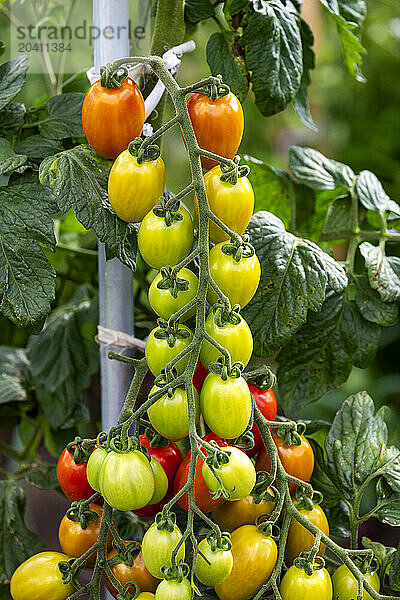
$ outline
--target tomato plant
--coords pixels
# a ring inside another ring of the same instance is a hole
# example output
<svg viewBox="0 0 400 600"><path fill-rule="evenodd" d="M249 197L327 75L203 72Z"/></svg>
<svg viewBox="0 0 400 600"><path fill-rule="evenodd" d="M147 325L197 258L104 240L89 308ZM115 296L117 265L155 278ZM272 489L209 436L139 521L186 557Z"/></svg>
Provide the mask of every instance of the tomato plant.
<svg viewBox="0 0 400 600"><path fill-rule="evenodd" d="M72 454L65 448L58 459L57 466L57 478L61 488L66 496L72 501L83 500L90 498L93 494L94 490L88 482L87 473L87 463L83 462L77 465L74 460L74 455Z"/></svg>
<svg viewBox="0 0 400 600"><path fill-rule="evenodd" d="M195 93L189 99L187 105L189 114L198 143L200 147L220 155L227 158L233 158L237 151L242 137L244 125L244 119L241 105L237 98L233 93L230 92L214 100L203 94ZM203 167L209 169L217 164L215 160L202 156L202 163Z"/></svg>
<svg viewBox="0 0 400 600"><path fill-rule="evenodd" d="M109 88L100 81L93 83L86 94L82 109L82 124L85 135L92 148L102 157L112 159L116 158L122 151L126 149L131 141L141 134L144 122L144 101L139 89L133 80L127 77L120 83L119 87L113 87Z"/></svg>

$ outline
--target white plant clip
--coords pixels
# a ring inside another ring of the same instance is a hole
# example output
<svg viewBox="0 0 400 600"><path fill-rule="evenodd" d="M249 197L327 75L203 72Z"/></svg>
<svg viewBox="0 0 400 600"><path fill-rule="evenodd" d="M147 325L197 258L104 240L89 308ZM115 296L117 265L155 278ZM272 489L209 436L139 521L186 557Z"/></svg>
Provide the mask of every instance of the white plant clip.
<svg viewBox="0 0 400 600"><path fill-rule="evenodd" d="M163 54L162 58L172 75L176 74L181 63L181 55L194 51L196 47L194 40L190 40L179 45L171 48ZM159 80L145 101L145 119L147 120L150 115L155 109L162 97L166 87ZM143 73L147 70L146 65L139 64L129 69L129 77L138 82ZM95 72L94 66L86 72L90 85L100 79L100 74ZM151 123L144 123L143 134L147 138L154 132Z"/></svg>

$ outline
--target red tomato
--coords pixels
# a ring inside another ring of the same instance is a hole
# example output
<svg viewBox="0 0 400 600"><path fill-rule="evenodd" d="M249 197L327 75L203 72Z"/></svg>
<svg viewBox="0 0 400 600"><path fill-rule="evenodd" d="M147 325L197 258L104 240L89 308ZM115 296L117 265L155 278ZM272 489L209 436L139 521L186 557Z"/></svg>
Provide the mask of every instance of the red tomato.
<svg viewBox="0 0 400 600"><path fill-rule="evenodd" d="M187 103L188 110L197 141L200 147L204 149L230 159L234 157L239 147L243 132L244 124L243 111L239 99L230 91L227 95L221 97L214 101L205 94L195 93L190 97ZM208 170L217 164L215 160L204 157L201 157L202 166Z"/></svg>
<svg viewBox="0 0 400 600"><path fill-rule="evenodd" d="M155 504L148 505L140 509L133 511L136 515L143 517L154 517L168 501L172 498L173 492L173 484L176 472L182 461L182 455L178 447L174 442L170 441L167 446L151 447L150 441L146 438L145 433L139 436L140 443L146 447L150 455L156 460L157 460L164 470L169 480L169 485L167 493L161 501Z"/></svg>
<svg viewBox="0 0 400 600"><path fill-rule="evenodd" d="M205 482L202 473L202 468L203 460L198 456L195 472L195 501L197 506L202 512L206 513L216 508L226 501L222 498L213 500L210 491ZM174 490L175 494L184 486L187 481L190 463L191 451L185 457L180 465L176 474L174 485ZM227 446L228 442L211 432L203 438L206 442L216 441L219 446ZM188 491L178 501L179 505L186 511L188 510ZM208 453L203 448L205 455Z"/></svg>
<svg viewBox="0 0 400 600"><path fill-rule="evenodd" d="M86 500L92 496L95 492L88 483L86 473L87 463L85 462L79 464L75 464L73 455L65 448L59 458L56 467L58 481L65 495L72 501Z"/></svg>
<svg viewBox="0 0 400 600"><path fill-rule="evenodd" d="M209 371L207 370L199 359L196 369L193 376L193 384L197 391L200 397L200 395L201 389L205 380L205 379L209 373Z"/></svg>
<svg viewBox="0 0 400 600"><path fill-rule="evenodd" d="M133 80L128 77L122 82L120 87L111 89L102 86L100 81L95 82L89 89L85 97L82 109L82 124L85 135L90 145L100 156L110 159L114 159L142 132L145 114L144 101L139 89Z"/></svg>
<svg viewBox="0 0 400 600"><path fill-rule="evenodd" d="M272 389L262 390L256 386L249 383L248 384L250 391L254 398L256 404L265 418L272 421L276 420L277 408L277 403L275 395ZM256 455L259 450L263 447L263 442L257 425L254 423L252 428L252 432L254 437L254 447L245 451L248 456L252 457Z"/></svg>

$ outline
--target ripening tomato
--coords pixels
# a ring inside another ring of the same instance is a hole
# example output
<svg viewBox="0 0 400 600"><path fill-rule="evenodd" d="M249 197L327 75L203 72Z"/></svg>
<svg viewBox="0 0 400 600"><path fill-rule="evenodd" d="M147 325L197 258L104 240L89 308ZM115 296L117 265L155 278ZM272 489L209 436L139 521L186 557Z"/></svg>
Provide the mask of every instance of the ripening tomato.
<svg viewBox="0 0 400 600"><path fill-rule="evenodd" d="M254 385L248 383L248 386L257 406L265 418L270 421L274 421L276 419L277 411L277 403L275 395L272 389L263 390ZM252 431L254 438L254 444L253 448L246 450L246 454L251 457L255 456L263 446L262 438L258 426L253 422Z"/></svg>
<svg viewBox="0 0 400 600"><path fill-rule="evenodd" d="M288 570L283 577L280 586L280 592L283 600L306 600L313 598L320 600L332 600L332 582L328 571L324 568L314 570L312 575L306 574L304 570L300 569L293 565Z"/></svg>
<svg viewBox="0 0 400 600"><path fill-rule="evenodd" d="M123 562L110 565L111 571L114 576L121 584L123 586L131 582L135 582L138 586L141 592L154 592L159 584L159 579L155 578L147 569L144 563L140 546L137 542L131 541L123 541L126 546L133 544L137 550L137 554L131 567ZM118 593L112 583L104 571L103 577L108 591L116 598ZM115 549L108 554L107 559L109 561L115 557L116 553Z"/></svg>
<svg viewBox="0 0 400 600"><path fill-rule="evenodd" d="M147 458L142 452L136 450L131 452L119 453L113 451L109 452L101 467L99 478L100 488L100 492L106 502L114 508L124 511L141 508L148 504L154 493L155 485L153 471Z"/></svg>
<svg viewBox="0 0 400 600"><path fill-rule="evenodd" d="M172 532L165 529L158 529L157 523L153 523L143 536L142 545L142 554L144 562L149 572L156 578L162 578L163 576L161 569L163 565L171 566L171 557L175 548L182 537L179 527L175 524ZM176 558L177 563L185 558L185 546L183 543L179 548Z"/></svg>
<svg viewBox="0 0 400 600"><path fill-rule="evenodd" d="M73 558L78 558L91 548L96 542L100 533L101 524L101 520L103 513L103 508L95 504L91 503L88 508L99 515L97 520L89 523L87 527L83 530L80 523L70 520L65 514L61 522L59 527L58 536L60 545L63 552ZM90 568L94 566L98 552L94 552L86 561L85 565ZM110 550L112 546L112 538L109 532L107 543L107 549Z"/></svg>
<svg viewBox="0 0 400 600"><path fill-rule="evenodd" d="M173 482L177 470L182 460L182 455L178 447L174 442L170 441L166 445L152 446L145 434L141 434L139 437L140 444L145 446L150 455L161 465L168 478L169 482Z"/></svg>
<svg viewBox="0 0 400 600"><path fill-rule="evenodd" d="M160 269L164 266L174 266L186 257L191 249L193 241L193 222L190 213L181 205L178 211L183 218L180 220L175 220L168 226L164 218L156 215L152 210L148 212L141 222L138 233L138 245L141 255L147 264L156 269Z"/></svg>
<svg viewBox="0 0 400 600"><path fill-rule="evenodd" d="M141 221L144 217L158 202L164 191L165 181L165 166L161 156L154 160L138 163L136 158L126 148L116 159L111 169L108 181L108 192L110 204L118 217L127 222L137 223Z"/></svg>
<svg viewBox="0 0 400 600"><path fill-rule="evenodd" d="M197 391L200 397L201 390L204 382L209 372L199 360L194 373L193 378L193 384Z"/></svg>
<svg viewBox="0 0 400 600"><path fill-rule="evenodd" d="M314 454L311 445L305 437L301 435L301 446L292 445L287 447L281 437L274 433L273 438L278 451L278 454L284 468L287 473L304 481L309 481L313 472L314 464ZM270 458L266 449L262 448L258 455L256 463L256 470L270 472L271 466ZM297 485L289 481L289 489L291 494L296 493Z"/></svg>
<svg viewBox="0 0 400 600"><path fill-rule="evenodd" d="M212 515L214 521L220 528L223 531L231 532L243 525L253 525L257 517L264 514L270 514L273 510L275 506L274 502L263 499L260 503L256 503L253 495L249 495L244 498L239 500L228 502L221 506L213 510Z"/></svg>
<svg viewBox="0 0 400 600"><path fill-rule="evenodd" d="M261 272L260 263L255 253L247 256L251 252L244 252L241 259L237 262L232 255L224 253L223 249L227 243L223 242L215 245L210 251L209 256L209 268L211 277L221 290L228 298L232 306L239 304L241 308L247 305L253 297L256 292L260 280ZM207 294L208 301L212 304L218 301L218 294L209 286Z"/></svg>
<svg viewBox="0 0 400 600"><path fill-rule="evenodd" d="M193 335L189 328L184 325L179 325L177 333L173 340L173 345L169 345L172 343L169 336L166 340L158 338L157 335L162 331L160 327L154 328L150 333L147 339L145 349L145 354L148 366L154 376L158 376L168 363L176 357L185 349L190 345ZM178 374L182 374L188 363L190 355L188 353L177 362L174 366Z"/></svg>
<svg viewBox="0 0 400 600"><path fill-rule="evenodd" d="M114 159L124 150L128 147L129 143L142 133L145 115L144 101L139 89L133 80L127 77L118 88L111 88L103 87L100 81L93 83L86 94L82 108L82 126L86 137L90 145L100 156L110 159Z"/></svg>
<svg viewBox="0 0 400 600"><path fill-rule="evenodd" d="M205 330L208 335L226 349L230 355L232 364L239 361L246 367L251 357L253 350L253 339L251 331L247 323L244 318L237 314L240 320L240 323L233 322L229 322L220 327L215 321L215 314L212 312L206 317ZM217 362L218 358L222 356L221 352L207 340L204 339L201 345L200 358L206 369L210 368L211 363Z"/></svg>
<svg viewBox="0 0 400 600"><path fill-rule="evenodd" d="M182 388L175 388L171 396L167 393L157 400L148 408L147 413L150 421L155 430L163 436L174 441L184 438L189 432L189 420L187 392ZM193 393L195 405L195 412L196 421L197 423L200 415L199 402L199 398L197 392L193 386ZM150 390L150 395L159 389L156 385Z"/></svg>
<svg viewBox="0 0 400 600"><path fill-rule="evenodd" d="M220 165L216 165L204 175L204 183L209 207L213 214L217 217L234 232L242 236L248 225L254 209L254 193L250 182L246 176L240 177L235 185L227 181L221 181L220 177L222 173ZM213 243L217 243L230 240L230 237L215 223L211 220L209 224L210 239ZM196 221L198 224L198 204L196 198L194 204Z"/></svg>
<svg viewBox="0 0 400 600"><path fill-rule="evenodd" d="M310 532L293 517L289 528L287 542L285 548L285 561L287 565L291 565L297 556L304 551L310 551L315 541L315 536ZM300 513L309 521L327 535L329 535L329 524L323 509L318 505L314 505L313 510L300 509ZM322 556L325 551L325 545L321 542L318 555Z"/></svg>
<svg viewBox="0 0 400 600"><path fill-rule="evenodd" d="M63 584L62 579L62 574L58 567L58 563L62 561L68 561L71 557L59 552L42 552L32 556L25 561L16 569L11 578L10 585L10 592L13 600L65 600L76 591L72 584Z"/></svg>
<svg viewBox="0 0 400 600"><path fill-rule="evenodd" d="M149 592L141 592L136 598L135 600L153 600L155 599L155 595L153 593Z"/></svg>
<svg viewBox="0 0 400 600"><path fill-rule="evenodd" d="M240 103L236 96L231 92L226 95L221 97L214 101L205 94L197 93L193 94L188 100L187 105L189 114L199 147L227 158L232 159L236 154L240 144L243 133L244 125L243 111ZM200 157L204 168L209 169L218 164L215 160L204 157Z"/></svg>
<svg viewBox="0 0 400 600"><path fill-rule="evenodd" d="M201 583L210 586L214 586L225 581L232 571L233 563L233 556L231 550L227 550L219 549L213 550L210 543L206 537L199 543L198 547L199 555L198 553L195 569L196 576Z"/></svg>
<svg viewBox="0 0 400 600"><path fill-rule="evenodd" d="M197 457L194 482L195 500L196 505L202 512L206 513L225 503L224 498L213 499L211 493L204 480L202 473L203 458ZM191 455L190 451L184 458L177 471L174 484L174 490L175 494L186 484L188 477ZM216 441L219 447L228 446L227 442L213 433L208 433L203 439L207 442ZM178 503L183 510L188 511L188 491L179 498ZM207 451L202 447L203 452L207 457Z"/></svg>
<svg viewBox="0 0 400 600"><path fill-rule="evenodd" d="M228 500L239 500L246 497L252 490L256 481L256 472L253 463L246 454L236 447L228 446L223 450L229 452L229 462L213 469L220 478L226 490L229 494ZM220 484L207 464L204 462L202 468L202 473L207 486L212 492L216 492Z"/></svg>
<svg viewBox="0 0 400 600"><path fill-rule="evenodd" d="M253 525L244 525L231 533L232 551L234 561L232 571L228 578L222 583L214 587L220 600L249 600L253 598L263 585L269 580L277 559L277 547L275 541L270 537L259 531L257 527Z"/></svg>
<svg viewBox="0 0 400 600"><path fill-rule="evenodd" d="M65 448L58 459L56 471L57 471L57 477L61 488L70 501L88 500L96 491L89 485L87 477L87 463L83 462L79 464L75 464L73 455Z"/></svg>
<svg viewBox="0 0 400 600"><path fill-rule="evenodd" d="M108 451L103 447L95 447L89 458L87 465L87 475L88 481L93 488L98 492L100 492L99 478L101 467L107 455Z"/></svg>
<svg viewBox="0 0 400 600"><path fill-rule="evenodd" d="M234 378L230 377L225 381L218 375L210 373L205 380L201 391L200 400L201 411L205 421L212 431L224 439L233 439L243 434L249 423L252 411L252 402L250 392L246 382L242 377Z"/></svg>
<svg viewBox="0 0 400 600"><path fill-rule="evenodd" d="M334 596L335 600L351 600L357 598L358 588L358 584L356 579L346 565L342 565L336 569L332 576ZM380 582L378 574L375 571L371 571L364 574L365 579L375 591L379 592L380 586ZM363 600L372 600L371 596L364 588L362 596Z"/></svg>
<svg viewBox="0 0 400 600"><path fill-rule="evenodd" d="M163 580L159 585L156 591L155 596L155 600L191 600L193 595L191 585L187 578L183 578L182 581L176 580Z"/></svg>
<svg viewBox="0 0 400 600"><path fill-rule="evenodd" d="M185 290L180 290L178 285L175 290L167 289L163 289L158 286L162 280L162 274L158 273L152 282L149 289L148 296L151 307L159 316L167 320L175 313L186 305L196 297L199 282L197 277L193 272L186 268L182 268L177 274L178 283L180 279L188 283L189 287ZM180 320L185 320L191 317L196 312L194 307L183 315Z"/></svg>

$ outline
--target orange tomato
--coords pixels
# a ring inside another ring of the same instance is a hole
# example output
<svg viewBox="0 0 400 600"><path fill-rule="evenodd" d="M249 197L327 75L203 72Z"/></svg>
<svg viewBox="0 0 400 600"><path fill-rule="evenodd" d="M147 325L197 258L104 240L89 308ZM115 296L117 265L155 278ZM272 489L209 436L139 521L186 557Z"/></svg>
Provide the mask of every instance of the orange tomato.
<svg viewBox="0 0 400 600"><path fill-rule="evenodd" d="M121 562L110 566L113 575L121 584L123 586L130 582L135 582L139 587L141 592L154 592L161 581L150 574L145 565L142 556L142 551L140 551L131 567ZM116 598L118 593L116 589L112 584L106 574L104 572L104 578L105 584L110 593ZM116 555L116 551L112 550L107 556L107 560L111 559ZM130 541L126 541L123 543L127 546L135 542Z"/></svg>

